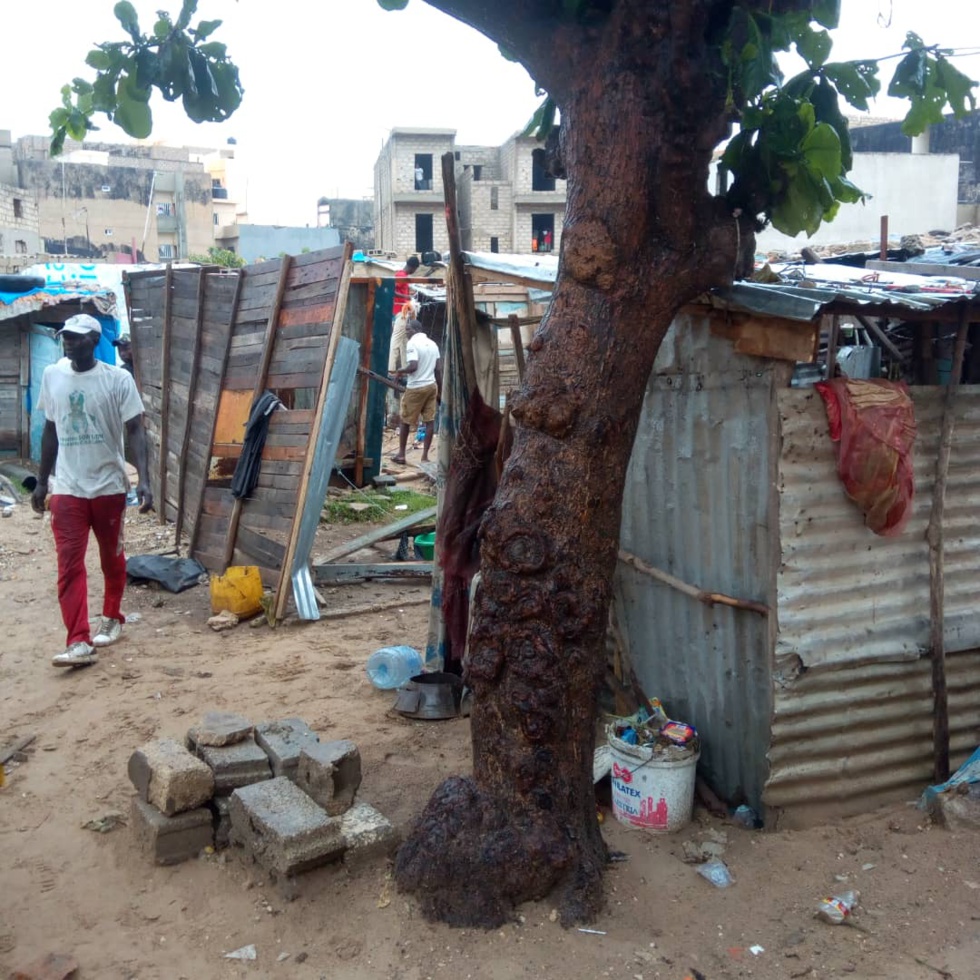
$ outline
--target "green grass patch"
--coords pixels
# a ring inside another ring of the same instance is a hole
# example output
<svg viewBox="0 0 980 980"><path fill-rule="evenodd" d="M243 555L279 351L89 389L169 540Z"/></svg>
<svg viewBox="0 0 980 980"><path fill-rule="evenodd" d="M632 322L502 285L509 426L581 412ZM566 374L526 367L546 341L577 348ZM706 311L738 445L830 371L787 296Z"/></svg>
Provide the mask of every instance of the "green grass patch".
<svg viewBox="0 0 980 980"><path fill-rule="evenodd" d="M364 523L373 524L391 522L435 505L437 497L412 490L394 490L386 493L382 490L365 490L361 492L352 492L342 497L329 496L322 511L321 520L333 524L343 524ZM351 504L370 504L367 508L350 509ZM395 509L403 505L405 509Z"/></svg>

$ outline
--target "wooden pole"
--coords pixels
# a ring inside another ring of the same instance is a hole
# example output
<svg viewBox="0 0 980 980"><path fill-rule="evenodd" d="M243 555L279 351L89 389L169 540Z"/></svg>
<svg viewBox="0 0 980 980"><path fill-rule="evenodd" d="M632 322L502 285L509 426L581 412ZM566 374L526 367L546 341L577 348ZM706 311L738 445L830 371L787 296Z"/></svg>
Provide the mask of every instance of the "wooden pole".
<svg viewBox="0 0 980 980"><path fill-rule="evenodd" d="M830 332L828 338L828 343L826 359L827 375L827 380L833 380L835 373L837 348L839 333L839 325L840 319L839 315L834 314L832 317Z"/></svg>
<svg viewBox="0 0 980 980"><path fill-rule="evenodd" d="M934 782L939 783L948 779L950 774L949 751L949 725L944 634L944 508L954 426L954 397L961 375L969 323L968 304L964 303L957 332L949 380L947 385L930 518L927 533L929 552L930 586L930 642L932 665Z"/></svg>
<svg viewBox="0 0 980 980"><path fill-rule="evenodd" d="M887 261L889 219L887 215L882 215L880 221L880 233L879 252L881 261Z"/></svg>
<svg viewBox="0 0 980 980"><path fill-rule="evenodd" d="M369 387L369 375L363 372L369 372L371 363L375 306L376 282L371 280L368 285L364 334L363 342L361 346L361 379L358 403L357 428L355 455L355 484L359 487L363 485Z"/></svg>
<svg viewBox="0 0 980 980"><path fill-rule="evenodd" d="M292 589L291 570L295 555L300 527L312 471L315 461L315 450L323 421L323 413L337 348L341 334L349 289L349 283L353 264L351 260L352 246L348 243L345 251L343 271L339 282L327 354L324 366L299 487L295 512L277 587L274 606L274 618L278 621L284 617L286 604ZM334 459L319 461L321 465L333 469Z"/></svg>
<svg viewBox="0 0 980 980"><path fill-rule="evenodd" d="M253 391L253 406L265 388L275 345L275 335L289 271L293 258L287 254L282 260L275 297L269 315L263 341L263 352ZM223 559L223 570L232 563L243 504L243 498L236 498L230 515Z"/></svg>
<svg viewBox="0 0 980 980"><path fill-rule="evenodd" d="M175 547L179 556L181 538L184 522L184 512L186 488L186 470L191 431L191 421L197 389L198 376L200 367L206 283L205 269L200 267L198 277L197 302L197 313L191 371L188 383L187 401L177 477L178 481L178 497L175 527Z"/></svg>
<svg viewBox="0 0 980 980"><path fill-rule="evenodd" d="M455 156L451 151L441 157L447 229L450 255L449 274L447 278L447 296L453 305L460 331L464 374L467 387L470 393L478 391L477 376L473 343L475 336L475 325L472 304L468 303L465 282L466 273L463 261L455 179Z"/></svg>
<svg viewBox="0 0 980 980"><path fill-rule="evenodd" d="M508 318L508 322L514 348L514 353L519 382L523 383L525 371L525 361L523 344L520 326L520 321L516 314L511 314Z"/></svg>
<svg viewBox="0 0 980 980"><path fill-rule="evenodd" d="M229 324L219 377L218 398L220 402L220 384L224 378L230 354L232 337L237 316L242 290L244 275L243 270L236 270L236 279L235 290L230 311ZM192 531L189 546L189 553L192 557L195 553L199 531L201 511L203 507L204 497L207 487L207 473L202 483L200 496L197 505L197 514ZM209 453L213 445L215 432L217 424L218 413L216 404L211 420L210 435L208 441Z"/></svg>
<svg viewBox="0 0 980 980"><path fill-rule="evenodd" d="M162 337L161 385L160 446L160 489L158 514L160 524L166 524L166 507L169 425L170 387L170 352L172 317L173 263L167 262L164 283L164 307Z"/></svg>
<svg viewBox="0 0 980 980"><path fill-rule="evenodd" d="M906 359L902 353L879 326L872 320L861 315L855 315L858 322L868 330L870 334L876 337L882 345L896 361L903 363Z"/></svg>
<svg viewBox="0 0 980 980"><path fill-rule="evenodd" d="M663 583L709 606L719 604L755 612L764 616L769 616L769 606L756 601L732 597L722 593L705 591L649 564L626 550L620 549L618 553L619 560L629 565L638 571Z"/></svg>

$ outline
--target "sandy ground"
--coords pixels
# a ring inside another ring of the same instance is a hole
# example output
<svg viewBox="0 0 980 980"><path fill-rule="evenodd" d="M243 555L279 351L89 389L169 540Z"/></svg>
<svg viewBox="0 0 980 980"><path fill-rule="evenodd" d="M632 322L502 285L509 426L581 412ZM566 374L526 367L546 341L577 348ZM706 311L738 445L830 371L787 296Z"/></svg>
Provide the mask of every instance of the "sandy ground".
<svg viewBox="0 0 980 980"><path fill-rule="evenodd" d="M142 588L129 589L124 609L141 617L94 668L59 672L48 661L64 640L54 591L55 561L49 526L23 506L0 524L0 608L6 639L0 647L0 746L32 731L38 738L0 791L0 976L50 950L75 955L83 978L387 978L394 980L503 980L522 977L616 980L851 977L920 980L980 978L980 836L935 830L908 804L803 832L752 832L700 815L690 829L667 838L623 828L608 815L603 828L611 846L629 855L607 875L607 909L593 926L601 935L564 930L551 920L548 902L526 905L512 925L486 934L424 923L412 901L393 890L388 865L379 862L351 874L336 866L305 876L298 899L288 903L232 850L169 868L152 867L137 854L126 826L101 835L80 826L110 811L127 811L131 793L125 765L132 750L148 738L182 735L208 707L234 709L258 721L299 715L327 738L353 738L361 749L365 774L360 794L404 828L442 777L468 769L468 721L411 722L389 712L393 697L373 690L362 669L371 651L390 642L424 645L427 606L409 604L422 590L400 584L364 584L335 590L325 597L332 608L404 600L405 607L341 620L215 633L206 628L208 590L199 587L177 596ZM730 889L717 891L680 860L681 844L709 830L727 835L725 858L737 881ZM855 927L831 927L812 918L819 897L850 886L863 892ZM167 548L170 534L131 510L127 528L130 553ZM224 960L223 954L252 942L258 950L253 964ZM327 544L357 535L363 524L326 530ZM93 601L101 595L98 575L89 580Z"/></svg>

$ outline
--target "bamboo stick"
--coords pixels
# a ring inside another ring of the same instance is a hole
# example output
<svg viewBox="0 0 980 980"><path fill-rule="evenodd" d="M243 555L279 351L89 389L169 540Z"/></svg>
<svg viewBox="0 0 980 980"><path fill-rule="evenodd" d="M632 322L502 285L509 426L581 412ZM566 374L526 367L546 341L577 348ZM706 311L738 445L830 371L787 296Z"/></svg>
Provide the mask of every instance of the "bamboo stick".
<svg viewBox="0 0 980 980"><path fill-rule="evenodd" d="M708 592L695 585L690 584L645 562L641 559L621 548L618 553L619 560L645 574L709 606L719 604L755 612L766 617L770 612L768 605L752 600L736 598L717 592Z"/></svg>
<svg viewBox="0 0 980 980"><path fill-rule="evenodd" d="M170 349L172 318L172 303L173 273L172 262L167 262L164 284L164 307L162 337L160 438L160 452L159 471L160 475L159 524L166 524L166 505L169 427L170 383Z"/></svg>

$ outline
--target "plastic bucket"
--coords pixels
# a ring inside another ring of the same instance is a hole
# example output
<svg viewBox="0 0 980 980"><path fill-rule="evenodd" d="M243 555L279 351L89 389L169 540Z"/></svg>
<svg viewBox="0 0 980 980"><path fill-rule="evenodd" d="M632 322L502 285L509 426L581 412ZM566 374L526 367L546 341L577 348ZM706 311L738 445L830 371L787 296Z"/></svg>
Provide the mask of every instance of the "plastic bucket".
<svg viewBox="0 0 980 980"><path fill-rule="evenodd" d="M689 823L692 814L697 763L701 753L689 750L668 754L654 752L653 747L630 745L608 730L607 735L612 757L611 783L614 816L623 824L657 833L667 833L677 831Z"/></svg>

